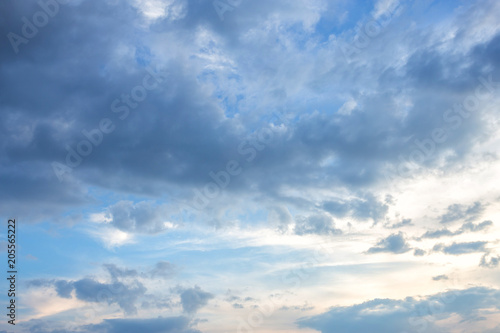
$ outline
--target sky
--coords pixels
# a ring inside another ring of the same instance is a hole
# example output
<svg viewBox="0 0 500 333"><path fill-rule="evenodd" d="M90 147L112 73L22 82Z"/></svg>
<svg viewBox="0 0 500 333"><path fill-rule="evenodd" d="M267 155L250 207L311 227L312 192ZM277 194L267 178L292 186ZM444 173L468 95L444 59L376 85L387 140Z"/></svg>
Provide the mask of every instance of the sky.
<svg viewBox="0 0 500 333"><path fill-rule="evenodd" d="M460 1L444 0L385 0L363 1L331 0L5 0L0 2L0 183L0 250L7 273L7 219L16 219L16 325L9 324L5 313L0 324L0 332L45 333L249 333L253 332L328 333L368 332L377 333L500 333L500 124L500 2L495 0ZM3 279L0 302L7 307L9 282Z"/></svg>

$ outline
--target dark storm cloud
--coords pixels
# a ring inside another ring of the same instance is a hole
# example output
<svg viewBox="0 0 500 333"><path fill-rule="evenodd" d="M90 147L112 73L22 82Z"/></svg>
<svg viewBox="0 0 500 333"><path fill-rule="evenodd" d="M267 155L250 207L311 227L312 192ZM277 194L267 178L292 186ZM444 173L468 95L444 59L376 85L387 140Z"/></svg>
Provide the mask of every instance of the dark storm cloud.
<svg viewBox="0 0 500 333"><path fill-rule="evenodd" d="M431 333L436 333L447 331L452 327L444 328L438 325L438 321L444 320L457 315L461 317L463 322L473 323L483 317L491 308L492 313L500 314L500 291L492 289L477 287L464 290L457 290L440 293L419 299L408 297L404 300L382 299L374 299L361 304L343 307L333 307L330 311L316 316L299 319L298 323L299 327L315 329L323 333L369 332L378 333L394 333L418 331L423 331ZM428 320L433 317L437 320Z"/></svg>
<svg viewBox="0 0 500 333"><path fill-rule="evenodd" d="M396 234L392 234L386 238L380 240L376 245L377 246L371 247L368 251L368 253L380 253L385 252L397 254L405 253L411 250L411 248L407 242L403 233L400 232Z"/></svg>

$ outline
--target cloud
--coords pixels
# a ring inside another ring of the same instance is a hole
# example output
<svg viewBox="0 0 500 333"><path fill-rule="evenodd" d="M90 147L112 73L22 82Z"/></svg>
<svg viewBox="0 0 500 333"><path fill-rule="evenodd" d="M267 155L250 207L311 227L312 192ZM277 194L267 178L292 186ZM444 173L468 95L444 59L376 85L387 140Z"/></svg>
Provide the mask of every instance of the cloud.
<svg viewBox="0 0 500 333"><path fill-rule="evenodd" d="M154 268L150 271L150 274L152 278L158 277L163 278L168 278L172 277L175 273L175 266L170 263L171 262L164 261L160 261L155 264Z"/></svg>
<svg viewBox="0 0 500 333"><path fill-rule="evenodd" d="M144 202L134 203L130 201L121 201L108 208L109 217L110 217L112 225L120 230L127 232L146 233L153 234L161 232L168 228L166 212L159 207L149 202Z"/></svg>
<svg viewBox="0 0 500 333"><path fill-rule="evenodd" d="M136 269L123 268L119 267L114 264L105 264L103 265L110 275L113 281L116 281L121 279L142 277L140 278L168 278L172 277L175 273L176 269L174 265L169 262L165 261L159 261L150 269L145 273L139 273Z"/></svg>
<svg viewBox="0 0 500 333"><path fill-rule="evenodd" d="M405 253L411 250L411 248L407 242L402 231L396 234L392 234L386 238L379 241L376 246L372 247L368 250L368 253L376 253L387 252L397 254Z"/></svg>
<svg viewBox="0 0 500 333"><path fill-rule="evenodd" d="M414 251L414 256L424 256L426 252L424 250L416 248Z"/></svg>
<svg viewBox="0 0 500 333"><path fill-rule="evenodd" d="M71 294L74 288L73 284L70 282L63 280L59 280L54 282L54 286L58 295L63 298L72 298Z"/></svg>
<svg viewBox="0 0 500 333"><path fill-rule="evenodd" d="M448 229L444 228L439 230L428 231L419 238L422 239L428 238L429 239L460 235L467 232L477 232L482 231L493 225L493 222L489 220L482 222L478 224L475 224L471 222L464 223L459 229L453 232Z"/></svg>
<svg viewBox="0 0 500 333"><path fill-rule="evenodd" d="M457 255L473 253L481 252L485 252L486 250L485 246L489 243L488 242L482 241L478 241L474 242L466 242L458 243L454 242L454 243L450 245L438 244L433 247L433 251L441 252L446 254Z"/></svg>
<svg viewBox="0 0 500 333"><path fill-rule="evenodd" d="M407 297L403 300L385 299L375 299L356 305L341 307L337 306L325 313L319 315L298 319L298 326L302 328L311 328L324 333L374 332L394 333L418 331L423 331L431 333L439 333L453 329L455 324L446 323L446 319L451 318L456 315L463 321L473 326L478 324L483 315L494 314L500 314L500 291L481 287L467 289L448 291L420 298ZM429 315L438 320L428 321ZM479 331L481 326L476 326Z"/></svg>
<svg viewBox="0 0 500 333"><path fill-rule="evenodd" d="M75 332L90 333L136 333L140 332L161 333L200 333L202 332L192 327L195 325L189 318L182 316L176 317L139 318L127 319L103 319L102 323L78 326L68 326L63 323L55 323L51 320L31 320L20 325L28 328L30 333L71 333ZM61 328L54 328L54 325L61 326Z"/></svg>
<svg viewBox="0 0 500 333"><path fill-rule="evenodd" d="M410 154L414 142L407 138L429 138L433 129L443 126L442 112L476 89L475 82L486 67L492 68L492 77L497 77L497 52L500 41L494 29L465 45L469 32L463 25L473 28L483 21L473 19L487 7L490 21L499 8L492 2L471 4L467 15L450 25L463 33L450 40L438 28L412 29L407 14L394 22L398 28L388 30L359 54L346 62L338 43L350 40L352 31L324 32L323 20L337 9L337 5L322 1L281 1L272 2L257 1L250 7L240 7L221 21L210 2L189 3L140 7L134 2L117 3L80 1L64 8L64 15L59 15L16 55L6 37L2 41L1 97L0 141L9 143L1 147L2 162L0 201L6 207L17 207L20 212L28 201L33 220L50 219L76 207L97 207L101 201L90 187L123 194L112 207L113 225L123 231L150 234L164 231L171 212L167 207L156 211L146 203L133 204L119 201L126 193L159 200L168 197L179 203L190 202L196 189L202 188L213 179L208 174L223 170L228 160L237 159L244 167L244 177L234 177L223 192L228 196L236 194L257 203L262 198L272 206L319 206L336 218L348 216L358 220L384 220L388 207L371 193L387 172L399 166L399 156ZM487 127L488 108L480 107L466 122L461 119L460 131L449 131L447 141L434 147L421 166L443 170L459 165L469 156ZM111 119L115 127L68 176L63 185L59 182L50 164L54 161L64 164L70 146L75 151L88 132L96 129L103 118ZM287 120L274 134L272 142L260 150L245 141L256 129L270 126L269 113L279 108L283 110ZM137 87L157 64L162 82L135 106L128 106L121 98ZM2 1L2 11L19 14L1 22L3 31L19 31L19 18L38 5ZM323 188L345 189L345 196L321 195L314 199L306 193L317 193L319 179ZM381 1L373 11L379 15L392 6ZM211 204L221 211L226 201L223 194ZM345 103L357 106L349 112L337 112ZM443 165L439 163L450 151L455 155ZM52 54L36 63L32 60L39 54ZM177 56L164 51L175 44ZM443 50L435 51L436 40L444 44ZM29 100L25 98L25 90L35 91ZM294 199L286 188L298 189ZM245 153L238 152L239 143L244 143ZM455 49L462 50L460 60L455 55ZM313 67L303 59L315 59ZM79 21L75 30L66 29ZM426 93L431 85L434 94Z"/></svg>
<svg viewBox="0 0 500 333"><path fill-rule="evenodd" d="M304 312L309 311L314 309L315 307L311 305L306 302L304 305L287 306L283 306L278 310L282 311L299 311Z"/></svg>
<svg viewBox="0 0 500 333"><path fill-rule="evenodd" d="M439 238L445 236L452 236L457 234L447 229L439 229L441 230L427 231L423 236L422 234L421 238L431 238L429 239Z"/></svg>
<svg viewBox="0 0 500 333"><path fill-rule="evenodd" d="M392 224L385 224L384 226L388 228L393 229L399 228L407 226L413 226L412 219L402 219L400 222Z"/></svg>
<svg viewBox="0 0 500 333"><path fill-rule="evenodd" d="M120 268L113 264L104 264L105 269L108 271L112 279L113 280L117 280L122 278L133 277L138 277L139 275L137 271L132 269L122 268Z"/></svg>
<svg viewBox="0 0 500 333"><path fill-rule="evenodd" d="M208 304L208 301L214 298L214 295L208 292L203 291L200 287L196 286L194 288L182 289L179 290L180 292L181 303L184 311L189 314L193 314L195 313L204 306Z"/></svg>
<svg viewBox="0 0 500 333"><path fill-rule="evenodd" d="M145 294L146 289L142 283L136 281L126 284L115 280L111 283L102 283L90 278L84 278L75 281L38 279L28 281L28 286L40 287L43 286L49 287L53 285L59 297L66 298L72 298L73 290L77 299L91 303L99 303L116 304L128 315L132 315L137 313L137 309L135 305L136 301Z"/></svg>
<svg viewBox="0 0 500 333"><path fill-rule="evenodd" d="M448 276L446 275L438 275L440 276L436 276L432 278L435 281L448 280Z"/></svg>
<svg viewBox="0 0 500 333"><path fill-rule="evenodd" d="M363 220L372 219L375 223L385 218L388 210L388 205L377 200L375 196L371 194L366 194L360 198L345 200L334 200L324 201L322 204L323 209L333 215L339 217L344 217L348 215L359 220Z"/></svg>
<svg viewBox="0 0 500 333"><path fill-rule="evenodd" d="M135 303L137 299L145 294L146 289L140 282L136 282L128 286L120 282L116 282L109 284L105 283L101 283L92 279L86 278L84 279L78 280L73 283L77 298L89 302L99 302L97 303L105 302L109 304L117 303L123 310L127 314L136 314L137 310Z"/></svg>
<svg viewBox="0 0 500 333"><path fill-rule="evenodd" d="M455 204L448 206L447 211L444 215L440 216L440 223L448 223L453 222L459 220L464 220L468 222L472 222L481 216L485 209L485 207L482 203L478 202L474 202L471 206L467 206L459 204Z"/></svg>
<svg viewBox="0 0 500 333"><path fill-rule="evenodd" d="M295 217L295 223L294 230L295 234L300 235L312 234L323 235L338 235L342 234L342 230L335 228L335 224L331 217L324 215L312 215L307 217L299 216Z"/></svg>
<svg viewBox="0 0 500 333"><path fill-rule="evenodd" d="M480 264L481 267L490 268L495 268L499 266L500 260L500 256L497 256L487 253L483 255L481 259Z"/></svg>
<svg viewBox="0 0 500 333"><path fill-rule="evenodd" d="M463 224L459 231L462 232L470 231L471 232L476 232L484 230L493 225L493 223L491 220L487 220L475 225L474 223L470 222Z"/></svg>

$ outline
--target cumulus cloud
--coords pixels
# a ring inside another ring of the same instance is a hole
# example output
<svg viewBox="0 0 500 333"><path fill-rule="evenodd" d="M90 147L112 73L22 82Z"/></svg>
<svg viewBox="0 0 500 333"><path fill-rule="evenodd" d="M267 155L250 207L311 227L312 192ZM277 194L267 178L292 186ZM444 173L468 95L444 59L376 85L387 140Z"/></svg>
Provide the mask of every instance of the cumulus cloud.
<svg viewBox="0 0 500 333"><path fill-rule="evenodd" d="M410 332L419 330L431 333L438 333L455 329L454 324L447 324L445 320L457 315L462 321L472 325L480 323L483 316L491 314L499 315L500 290L479 287L462 290L457 290L440 293L420 298L407 297L403 300L385 299L375 299L359 304L341 307L337 306L325 313L310 317L298 319L299 327L314 329L324 333L373 332L398 333L406 331ZM440 320L428 321L429 315Z"/></svg>
<svg viewBox="0 0 500 333"><path fill-rule="evenodd" d="M422 239L428 238L429 239L460 235L467 232L477 232L485 230L494 224L489 220L476 224L470 222L464 223L460 228L453 232L446 228L440 229L438 230L428 231L419 238Z"/></svg>
<svg viewBox="0 0 500 333"><path fill-rule="evenodd" d="M139 318L129 319L104 319L101 323L86 325L75 327L64 326L59 323L56 325L64 327L54 329L54 322L47 320L32 320L26 323L22 323L21 325L29 328L29 332L34 333L71 333L75 332L92 333L136 333L140 332L163 333L200 333L202 332L194 328L195 324L189 318L182 316L176 317Z"/></svg>
<svg viewBox="0 0 500 333"><path fill-rule="evenodd" d="M130 285L126 285L120 282L109 283L101 283L89 278L74 281L73 284L77 298L84 301L101 303L104 302L111 304L116 303L123 309L126 314L136 314L137 310L135 303L137 299L143 296L146 292L146 288L140 282L136 282Z"/></svg>
<svg viewBox="0 0 500 333"><path fill-rule="evenodd" d="M77 299L91 303L97 303L116 304L128 315L132 315L137 313L137 309L135 304L146 292L145 286L140 282L136 280L126 284L118 281L114 281L110 283L102 283L91 278L84 278L76 281L58 280L48 280L40 279L28 281L28 286L40 287L41 286L53 286L59 297L66 298L72 298L73 292Z"/></svg>
<svg viewBox="0 0 500 333"><path fill-rule="evenodd" d="M338 235L342 234L342 230L335 228L335 224L332 218L326 215L313 215L308 217L300 216L295 217L294 233L298 235L314 234L321 235Z"/></svg>
<svg viewBox="0 0 500 333"><path fill-rule="evenodd" d="M196 286L193 288L181 289L179 290L180 294L181 302L184 312L189 314L193 314L203 307L208 304L209 300L213 299L214 295L208 292L203 291L200 287Z"/></svg>
<svg viewBox="0 0 500 333"><path fill-rule="evenodd" d="M400 232L396 234L392 234L386 238L380 240L376 245L377 246L371 247L368 251L368 253L378 253L385 252L397 254L405 253L411 250L411 248L407 242L403 233Z"/></svg>
<svg viewBox="0 0 500 333"><path fill-rule="evenodd" d="M414 251L414 256L424 256L426 252L424 250L416 248Z"/></svg>
<svg viewBox="0 0 500 333"><path fill-rule="evenodd" d="M387 213L388 209L388 204L378 201L374 195L370 194L366 194L360 198L345 200L331 200L323 202L322 206L324 210L337 217L344 217L348 215L360 220L372 219L375 223L383 219Z"/></svg>
<svg viewBox="0 0 500 333"><path fill-rule="evenodd" d="M199 330L191 328L192 323L188 318L181 316L179 317L169 317L165 318L161 317L148 319L107 319L99 324L86 326L85 328L88 332L105 333L135 333L140 332L163 333L201 333Z"/></svg>
<svg viewBox="0 0 500 333"><path fill-rule="evenodd" d="M489 67L493 78L498 76L497 59L499 39L494 30L466 45L467 29L450 40L431 26L424 31L410 27L411 20L395 18L396 29L389 31L347 62L339 44L352 39L350 27L345 33L331 34L322 30L322 14L330 15L338 5L322 1L281 1L272 2L258 1L221 21L210 2L182 3L178 1L137 8L137 2L80 1L64 8L64 15L60 15L16 55L6 37L2 41L1 98L3 102L0 122L2 150L1 206L22 208L29 202L34 220L40 220L79 206L94 206L97 200L91 187L155 198L169 198L185 204L212 179L208 174L224 169L227 161L235 159L245 167L245 177L233 177L223 192L251 198L264 198L272 207L284 204L322 208L336 218L348 216L358 220L384 220L388 205L377 200L372 187L379 184L389 170L398 169L401 155L409 155L415 138L422 140L431 136L433 129L444 126L441 112L461 101L460 97L474 92L477 78ZM460 131L449 130L447 141L433 147L433 151L421 164L427 168L446 169L458 165L469 155L488 125L485 117L490 111L482 107L465 121L460 117ZM114 226L126 232L155 233L163 231L169 219L169 211L156 212L148 203L129 203L121 201L108 210ZM116 127L92 152L59 183L51 165L55 161L64 164L69 150L75 151L87 132L96 128L103 118L109 118ZM249 143L246 138L260 128L271 125L270 112L281 108L288 121L275 132L271 144ZM155 69L162 82L143 101L126 104L123 99ZM493 18L499 7L494 2L470 5L467 16L454 25L461 30L464 21L472 28L481 22L473 20L487 5ZM2 2L2 12L16 13L20 17L37 8L36 2ZM481 207L453 207L441 217L444 223L465 214L465 220L478 215ZM328 194L314 200L306 194L317 189L319 179L323 188L343 188L347 195L332 198ZM11 18L1 22L3 31L19 31L19 22ZM435 51L429 35L443 43L443 50ZM451 150L456 155L444 165L439 163ZM176 45L176 57L165 51L166 45ZM346 102L354 108L349 112L337 112ZM286 188L295 188L299 193L294 199L288 195ZM377 4L377 16L392 6ZM210 204L222 210L222 195ZM37 54L52 55L34 63ZM461 49L462 59L452 56L457 48ZM29 99L25 99L25 88L33 92ZM303 59L315 59L313 67ZM142 38L135 37L139 26ZM426 94L429 86L436 94ZM42 92L30 87L44 87ZM409 37L399 32L408 30Z"/></svg>
<svg viewBox="0 0 500 333"><path fill-rule="evenodd" d="M439 275L432 278L435 281L448 280L448 276L446 275Z"/></svg>
<svg viewBox="0 0 500 333"><path fill-rule="evenodd" d="M384 226L391 229L395 229L408 226L413 226L412 219L402 219L401 221L393 224L388 224L390 223L385 224Z"/></svg>

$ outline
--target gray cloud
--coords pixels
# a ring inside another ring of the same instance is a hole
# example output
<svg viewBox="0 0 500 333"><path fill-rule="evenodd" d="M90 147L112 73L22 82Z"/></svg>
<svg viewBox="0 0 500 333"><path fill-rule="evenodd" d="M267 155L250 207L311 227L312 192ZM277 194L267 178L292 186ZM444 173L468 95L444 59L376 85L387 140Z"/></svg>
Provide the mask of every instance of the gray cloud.
<svg viewBox="0 0 500 333"><path fill-rule="evenodd" d="M448 276L446 275L438 275L440 276L436 276L432 278L435 281L448 280Z"/></svg>
<svg viewBox="0 0 500 333"><path fill-rule="evenodd" d="M387 213L388 209L388 205L379 201L372 194L366 194L360 198L348 200L332 200L323 202L322 206L324 210L337 217L344 217L348 215L360 220L372 219L375 223L383 219Z"/></svg>
<svg viewBox="0 0 500 333"><path fill-rule="evenodd" d="M73 285L78 299L90 302L106 302L110 304L116 303L123 309L126 314L133 314L138 313L135 304L137 299L145 294L146 289L140 282L136 282L128 286L120 282L116 282L109 284L105 283L101 283L92 279L86 278L74 282Z"/></svg>
<svg viewBox="0 0 500 333"><path fill-rule="evenodd" d="M407 242L403 233L400 232L396 234L392 234L386 238L380 240L376 245L377 246L371 247L368 251L368 253L376 253L387 252L397 254L405 253L411 250L411 248Z"/></svg>
<svg viewBox="0 0 500 333"><path fill-rule="evenodd" d="M162 208L148 202L143 202L135 203L128 201L121 201L108 208L109 215L112 220L111 224L122 231L142 233L157 233L166 230L165 222L168 222L166 213Z"/></svg>
<svg viewBox="0 0 500 333"><path fill-rule="evenodd" d="M298 216L295 219L294 232L298 235L314 234L323 235L338 235L342 234L342 230L335 228L334 222L330 216L324 215L313 215L308 217Z"/></svg>
<svg viewBox="0 0 500 333"><path fill-rule="evenodd" d="M426 252L424 250L416 248L414 251L414 256L424 256Z"/></svg>
<svg viewBox="0 0 500 333"><path fill-rule="evenodd" d="M485 209L485 207L482 203L478 202L474 202L471 206L467 206L459 204L455 204L448 206L447 211L444 215L440 216L440 223L448 223L453 222L459 220L464 220L468 222L474 221L480 217Z"/></svg>
<svg viewBox="0 0 500 333"><path fill-rule="evenodd" d="M122 278L133 277L137 277L140 275L139 274L136 270L124 268L117 267L116 265L112 264L105 264L103 265L110 275L112 279L113 280L117 280Z"/></svg>
<svg viewBox="0 0 500 333"><path fill-rule="evenodd" d="M166 261L159 261L150 272L151 277L154 278L158 277L161 278L168 278L172 277L175 273L176 270L174 265Z"/></svg>
<svg viewBox="0 0 500 333"><path fill-rule="evenodd" d="M495 256L488 253L486 254L484 254L481 259L480 264L481 267L490 268L495 268L499 266L500 260L500 256Z"/></svg>
<svg viewBox="0 0 500 333"><path fill-rule="evenodd" d="M493 225L493 222L489 220L482 222L478 224L475 224L471 222L464 223L459 229L453 232L448 229L444 228L439 230L428 231L419 238L421 239L429 238L431 239L435 238L439 238L447 236L453 236L460 235L467 232L477 232L482 231Z"/></svg>
<svg viewBox="0 0 500 333"><path fill-rule="evenodd" d="M54 321L44 320L31 320L20 325L28 328L30 333L74 333L78 332L89 333L137 333L141 332L162 333L200 333L202 332L192 327L196 324L188 318L183 316L177 317L140 318L128 319L104 319L101 323L81 326L77 327L65 327L54 329ZM61 323L57 323L58 326L63 326Z"/></svg>
<svg viewBox="0 0 500 333"><path fill-rule="evenodd" d="M491 311L496 314L500 313L500 291L493 289L478 287L468 289L443 292L420 299L409 297L403 300L383 299L376 299L355 305L342 307L334 307L327 312L316 316L298 319L298 326L304 328L311 328L326 333L371 332L398 333L406 331L410 332L418 330L433 333L440 333L456 327L437 326L439 321L430 321L426 318L430 315L442 320L457 315L461 317L463 322L473 325L485 314Z"/></svg>
<svg viewBox="0 0 500 333"><path fill-rule="evenodd" d="M313 44L319 31L311 32L321 20L321 10L333 10L333 4L306 6L304 1L279 1L273 3L258 1L238 8L239 13L221 21L210 3L189 3L179 19L163 18L144 31L139 42L135 37L135 26L144 23L141 13L128 2L120 3L83 1L64 7L64 15L58 15L15 56L7 38L2 39L0 58L5 65L0 71L2 110L0 121L2 160L0 197L3 207L23 207L30 203L31 221L46 219L79 206L94 206L100 202L86 189L92 187L159 198L165 195L186 202L192 198L194 189L202 187L210 180L209 172L223 169L226 162L235 158L245 166L245 176L232 179L225 191L272 200L277 205L287 200L282 192L285 185L299 189L313 189L318 186L348 188L351 195L370 191L372 186L380 183L388 169L398 167L400 155L410 154L413 143L406 138L428 139L434 128L451 125L443 122L442 114L462 97L474 91L477 77L489 66L495 79L500 75L497 66L499 36L479 41L464 50L460 58L446 50L437 52L428 37L432 30L410 29L410 20L400 19L393 22L398 27L382 35L364 52L350 61L326 61L292 38L307 38ZM466 158L487 128L482 116L487 110L480 109L460 124L460 131L449 131L447 141L437 146L421 165L430 168L450 168ZM103 140L62 185L51 168L52 161L64 162L68 145L74 149L85 137L81 130L93 130L103 117L110 118L117 129ZM141 82L154 60L168 74L163 83L135 108L129 107L130 115L124 120L120 119L122 112L111 112L111 104ZM386 212L384 205L366 197L355 201L321 199L323 208L335 216L351 215L356 219L382 220ZM247 144L248 153L238 154L238 144L259 128L268 125L263 113L282 107L290 121L261 152ZM145 223L142 217L153 213L146 207L115 207L117 215L113 225L126 231L153 233L164 230L159 216L152 217L153 222ZM14 18L32 13L37 6L35 1L3 1L1 11L14 14L0 23L3 31L20 31L20 22ZM335 43L318 43L314 45L326 59L345 59ZM317 110L331 110L345 102L346 95L356 100L357 106L350 115ZM495 14L495 3L470 5L469 16L460 21L474 27L473 17L488 5ZM175 45L179 56L168 59L155 42L161 33L165 45ZM201 27L212 37L206 45L194 45L192 35ZM267 19L279 17L281 25L300 29L268 29ZM401 95L411 102L404 119L393 110L401 110ZM452 49L461 47L468 30L449 41ZM395 65L399 48L410 50L401 64ZM456 153L442 167L438 163L445 152ZM258 37L251 40L240 39L250 28ZM273 47L275 40L290 40L286 47ZM131 51L117 60L119 47L126 47ZM206 54L219 54L224 61L218 63ZM313 67L303 66L303 59L315 59ZM443 216L444 221L458 217L454 211ZM478 213L466 208L467 219ZM303 104L314 99L318 105ZM232 80L231 71L240 79ZM254 51L266 49L266 55ZM436 94L427 94L429 86ZM381 54L377 61L372 54Z"/></svg>
<svg viewBox="0 0 500 333"><path fill-rule="evenodd" d="M196 313L199 309L208 304L208 301L214 298L214 295L208 292L203 291L200 287L196 286L193 288L181 289L179 290L180 294L181 302L184 312L189 313L187 314L192 314Z"/></svg>
<svg viewBox="0 0 500 333"><path fill-rule="evenodd" d="M454 242L454 243L450 245L438 244L433 247L433 251L442 252L446 254L457 255L472 253L481 252L485 252L486 250L485 246L489 243L488 242L480 241L474 242L464 242L458 243Z"/></svg>

